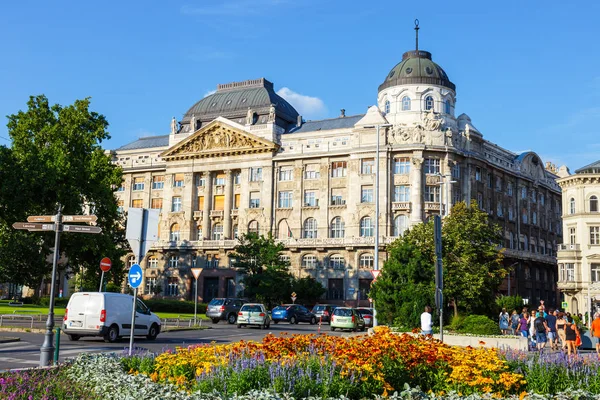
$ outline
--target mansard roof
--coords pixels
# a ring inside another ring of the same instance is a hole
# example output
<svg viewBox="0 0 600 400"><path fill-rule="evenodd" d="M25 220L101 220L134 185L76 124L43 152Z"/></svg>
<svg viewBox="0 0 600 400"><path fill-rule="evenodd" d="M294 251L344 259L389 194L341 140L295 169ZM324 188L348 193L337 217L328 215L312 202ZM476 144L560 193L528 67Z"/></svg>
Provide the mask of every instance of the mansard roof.
<svg viewBox="0 0 600 400"><path fill-rule="evenodd" d="M169 135L162 135L156 136L144 137L120 147L116 151L131 150L144 149L149 148L168 147L169 143Z"/></svg>
<svg viewBox="0 0 600 400"><path fill-rule="evenodd" d="M304 122L301 126L295 126L290 129L287 133L304 133L318 131L334 130L336 129L353 128L354 126L365 114L360 114L358 115L313 121L308 121Z"/></svg>

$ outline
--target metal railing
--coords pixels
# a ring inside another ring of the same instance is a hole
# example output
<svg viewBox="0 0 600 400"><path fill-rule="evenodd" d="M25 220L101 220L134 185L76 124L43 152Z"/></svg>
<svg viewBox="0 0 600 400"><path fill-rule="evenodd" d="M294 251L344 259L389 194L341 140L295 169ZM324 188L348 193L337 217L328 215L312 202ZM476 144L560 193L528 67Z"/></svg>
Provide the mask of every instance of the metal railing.
<svg viewBox="0 0 600 400"><path fill-rule="evenodd" d="M15 318L20 319L30 319L31 323L29 328L33 329L33 325L34 319L32 315L9 314L2 314L4 315L0 315L0 328L3 324L3 320L5 319L9 319L9 318L14 321Z"/></svg>
<svg viewBox="0 0 600 400"><path fill-rule="evenodd" d="M190 328L194 326L202 327L202 319L198 317L195 324L193 319L195 318L183 317L179 314L177 318L167 318L161 319L161 331L165 331L169 326L172 328L179 328L186 327Z"/></svg>

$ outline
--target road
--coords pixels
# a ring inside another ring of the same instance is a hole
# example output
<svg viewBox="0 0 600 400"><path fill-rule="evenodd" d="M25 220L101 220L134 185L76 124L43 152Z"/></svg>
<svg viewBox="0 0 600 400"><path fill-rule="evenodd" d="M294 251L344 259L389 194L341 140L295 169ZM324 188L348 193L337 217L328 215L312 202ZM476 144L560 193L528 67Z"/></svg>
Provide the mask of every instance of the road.
<svg viewBox="0 0 600 400"><path fill-rule="evenodd" d="M243 340L249 340L260 341L268 332L277 336L284 332L291 334L299 334L318 333L319 325L303 324L291 325L287 323L272 324L268 330L261 330L256 327L237 329L237 325L230 325L222 321L218 324L210 324L210 329L172 332L162 332L154 342L143 338L135 338L134 346L156 352L161 352L167 349L173 349L178 346L185 346L202 343L228 343ZM13 332L0 332L0 337L17 337L22 339L18 342L0 343L0 370L34 367L39 365L40 353L40 347L45 336L41 333ZM85 337L76 342L71 342L66 335L62 334L60 344L60 361L85 353L124 352L129 346L129 337L123 338L114 343L105 343L101 337ZM360 334L347 332L330 332L328 324L323 324L320 331L337 336L348 336Z"/></svg>

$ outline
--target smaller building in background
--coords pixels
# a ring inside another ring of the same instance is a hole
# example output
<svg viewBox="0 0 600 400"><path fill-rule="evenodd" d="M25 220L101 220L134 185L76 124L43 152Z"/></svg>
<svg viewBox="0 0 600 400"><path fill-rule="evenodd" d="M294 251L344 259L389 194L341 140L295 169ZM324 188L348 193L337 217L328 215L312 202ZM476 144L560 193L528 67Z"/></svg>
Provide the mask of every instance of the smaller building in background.
<svg viewBox="0 0 600 400"><path fill-rule="evenodd" d="M562 187L563 233L563 244L559 244L557 254L559 274L558 287L563 298L563 302L567 303L566 310L572 313L583 313L600 310L600 160L578 170L573 174L569 174L568 170L561 170L557 182Z"/></svg>

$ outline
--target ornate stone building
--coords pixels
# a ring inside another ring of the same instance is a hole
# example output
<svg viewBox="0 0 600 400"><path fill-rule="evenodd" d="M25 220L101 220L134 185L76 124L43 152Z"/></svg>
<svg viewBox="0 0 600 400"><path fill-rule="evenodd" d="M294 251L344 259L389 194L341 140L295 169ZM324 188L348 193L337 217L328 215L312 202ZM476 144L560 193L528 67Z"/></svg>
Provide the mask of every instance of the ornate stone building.
<svg viewBox="0 0 600 400"><path fill-rule="evenodd" d="M571 176L566 169L561 170L557 181L562 189L563 218L564 242L558 246L558 287L563 297L563 301L567 302L567 310L573 313L585 313L591 309L596 310L600 309L600 167L600 160L577 170Z"/></svg>
<svg viewBox="0 0 600 400"><path fill-rule="evenodd" d="M556 298L556 244L561 242L560 192L554 171L544 168L541 158L531 151L518 155L484 139L466 114L455 116L456 89L442 68L433 61L429 51L407 51L378 88L377 105L370 108L366 114L347 116L317 121L303 121L294 108L274 92L272 82L262 79L218 85L215 93L196 102L178 122L174 117L169 135L143 138L112 151L113 161L124 169L124 183L117 193L121 207L161 208L160 237L141 264L145 272L144 293L160 283L163 295L187 298L193 296L191 266L203 267L199 282L199 295L204 302L216 296L235 295L239 289L238 278L228 259L238 235L251 231L273 235L286 246L285 257L289 259L294 275L312 275L327 288L327 302L366 302L374 256L375 200L380 205L380 268L386 260L386 245L412 226L441 211L446 213L454 202L475 199L505 230L506 264L515 270L502 289L507 294L519 293L533 302L543 298L553 304ZM376 125L380 125L379 198L375 198Z"/></svg>

